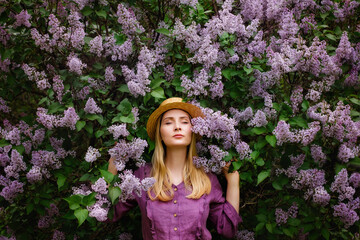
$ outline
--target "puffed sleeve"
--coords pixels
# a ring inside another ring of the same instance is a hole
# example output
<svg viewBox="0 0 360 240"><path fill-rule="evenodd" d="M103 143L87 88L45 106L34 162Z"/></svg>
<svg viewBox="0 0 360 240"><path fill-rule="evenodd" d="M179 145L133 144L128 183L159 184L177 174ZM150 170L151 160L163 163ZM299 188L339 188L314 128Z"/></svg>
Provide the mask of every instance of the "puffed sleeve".
<svg viewBox="0 0 360 240"><path fill-rule="evenodd" d="M223 192L220 184L215 174L208 174L211 181L211 191L209 195L210 199L210 206L209 219L216 227L217 232L225 237L229 238L233 238L237 231L238 225L243 220L239 215L235 209L223 196Z"/></svg>

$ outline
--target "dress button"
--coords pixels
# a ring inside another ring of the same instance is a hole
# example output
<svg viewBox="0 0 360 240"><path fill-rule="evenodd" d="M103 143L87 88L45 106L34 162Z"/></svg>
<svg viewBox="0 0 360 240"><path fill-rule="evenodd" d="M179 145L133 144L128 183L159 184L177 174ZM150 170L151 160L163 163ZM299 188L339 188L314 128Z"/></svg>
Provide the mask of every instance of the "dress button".
<svg viewBox="0 0 360 240"><path fill-rule="evenodd" d="M174 190L175 191L179 190L175 187Z"/></svg>
<svg viewBox="0 0 360 240"><path fill-rule="evenodd" d="M172 216L177 217L177 214L176 213Z"/></svg>
<svg viewBox="0 0 360 240"><path fill-rule="evenodd" d="M176 226L174 229L176 232L178 230Z"/></svg>
<svg viewBox="0 0 360 240"><path fill-rule="evenodd" d="M173 201L175 205L177 202L177 200L176 200Z"/></svg>

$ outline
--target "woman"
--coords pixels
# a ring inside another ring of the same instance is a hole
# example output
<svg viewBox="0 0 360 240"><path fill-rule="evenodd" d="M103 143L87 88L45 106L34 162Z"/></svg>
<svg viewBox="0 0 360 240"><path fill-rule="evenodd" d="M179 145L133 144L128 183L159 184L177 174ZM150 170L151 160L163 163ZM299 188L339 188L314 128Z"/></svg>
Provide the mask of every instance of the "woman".
<svg viewBox="0 0 360 240"><path fill-rule="evenodd" d="M168 98L150 116L147 125L147 132L150 138L155 141L155 148L151 165L147 165L135 171L135 175L141 179L149 176L154 177L156 181L154 185L147 193L143 193L141 197L134 195L135 199L124 202L119 202L115 207L114 221L118 220L123 214L138 204L142 214L142 232L144 240L153 239L211 239L211 235L206 226L207 218L214 224L218 233L230 238L234 236L238 223L242 221L239 215L239 172L228 173L228 166L223 170L227 181L226 201L222 194L222 190L217 178L214 174L206 174L203 169L194 167L191 157L196 156L196 136L191 130L191 118L204 116L199 108L191 104L182 102L182 98ZM109 171L118 174L111 158L109 164Z"/></svg>

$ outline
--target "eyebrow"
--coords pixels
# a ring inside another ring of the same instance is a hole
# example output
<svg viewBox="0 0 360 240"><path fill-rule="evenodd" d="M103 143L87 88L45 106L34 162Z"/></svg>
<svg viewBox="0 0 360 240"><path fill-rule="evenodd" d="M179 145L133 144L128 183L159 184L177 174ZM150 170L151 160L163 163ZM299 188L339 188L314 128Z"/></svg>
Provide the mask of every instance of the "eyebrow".
<svg viewBox="0 0 360 240"><path fill-rule="evenodd" d="M182 119L186 119L190 120L191 119L187 116L183 116L179 118ZM162 120L170 119L174 119L174 117L167 117Z"/></svg>

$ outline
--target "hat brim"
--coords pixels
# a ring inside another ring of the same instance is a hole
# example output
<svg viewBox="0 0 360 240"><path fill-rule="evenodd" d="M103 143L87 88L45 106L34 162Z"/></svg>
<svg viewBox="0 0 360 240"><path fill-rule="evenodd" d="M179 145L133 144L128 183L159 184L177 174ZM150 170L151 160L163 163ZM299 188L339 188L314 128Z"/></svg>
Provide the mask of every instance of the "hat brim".
<svg viewBox="0 0 360 240"><path fill-rule="evenodd" d="M148 135L152 141L153 140L155 139L156 123L158 118L165 112L169 110L175 109L179 109L187 112L191 117L192 118L200 117L204 118L205 117L203 113L200 108L194 105L189 103L179 102L172 102L174 103L169 103L156 109L150 116L148 120L146 128Z"/></svg>

